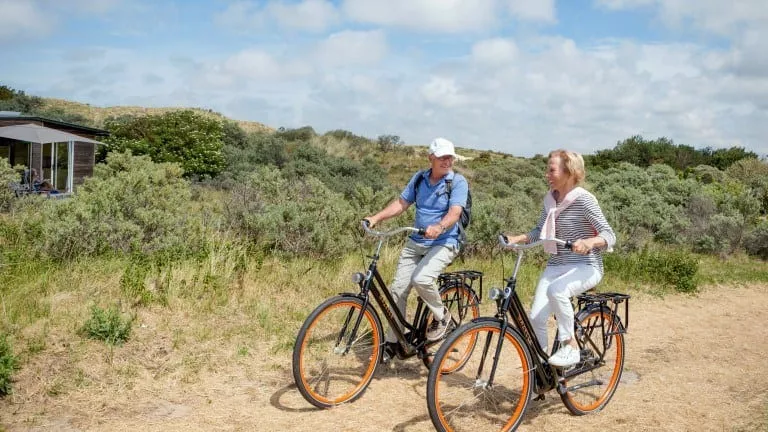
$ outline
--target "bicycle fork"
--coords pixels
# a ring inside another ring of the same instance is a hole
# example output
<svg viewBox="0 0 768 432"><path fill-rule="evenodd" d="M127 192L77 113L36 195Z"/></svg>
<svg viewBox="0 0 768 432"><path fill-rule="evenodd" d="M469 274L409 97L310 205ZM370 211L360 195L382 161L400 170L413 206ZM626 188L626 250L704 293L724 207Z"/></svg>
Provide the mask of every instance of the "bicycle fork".
<svg viewBox="0 0 768 432"><path fill-rule="evenodd" d="M480 363L477 372L475 382L473 387L476 388L487 389L492 388L494 381L496 371L499 363L502 346L504 340L504 336L509 325L507 321L503 319L499 338L494 349L494 350L490 373L487 380L482 379L482 375L492 341L492 332L488 332L483 349Z"/></svg>

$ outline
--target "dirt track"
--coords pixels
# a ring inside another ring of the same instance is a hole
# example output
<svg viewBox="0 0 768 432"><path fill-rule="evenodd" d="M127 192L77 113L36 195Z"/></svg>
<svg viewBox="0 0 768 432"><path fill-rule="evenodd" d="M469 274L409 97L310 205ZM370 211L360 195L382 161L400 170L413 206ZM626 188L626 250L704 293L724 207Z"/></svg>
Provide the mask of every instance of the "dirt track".
<svg viewBox="0 0 768 432"><path fill-rule="evenodd" d="M617 431L768 431L768 289L764 286L707 288L696 297L634 298L632 302L625 377L612 401L602 413L583 417L571 416L553 391L543 402L535 402L520 430L553 431L586 430ZM355 403L326 411L316 410L303 400L292 384L289 353L276 358L254 352L247 362L230 362L200 375L188 384L181 376L156 373L162 352L146 353L146 368L130 372L136 375L128 387L109 382L94 383L64 396L34 394L21 391L0 403L0 423L9 430L73 431L100 430L188 431L195 430L235 430L282 431L286 430L339 431L433 431L424 403L426 371L418 360L401 361L396 369L381 369L363 397ZM29 367L18 377L17 388L35 388L33 368ZM113 367L121 367L119 358L112 361Z"/></svg>

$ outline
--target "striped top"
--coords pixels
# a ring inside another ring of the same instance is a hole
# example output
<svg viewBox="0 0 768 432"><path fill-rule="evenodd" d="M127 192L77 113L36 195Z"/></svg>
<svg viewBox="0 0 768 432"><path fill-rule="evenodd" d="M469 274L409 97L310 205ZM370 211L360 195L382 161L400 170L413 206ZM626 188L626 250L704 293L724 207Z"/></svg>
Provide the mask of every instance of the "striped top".
<svg viewBox="0 0 768 432"><path fill-rule="evenodd" d="M596 198L592 194L586 193L576 198L567 208L560 213L556 220L555 227L556 238L573 241L599 236L606 240L608 247L614 247L616 240L614 232L608 223L600 208ZM593 266L602 274L603 270L602 248L594 248L586 255L577 254L557 243L557 254L550 255L547 266L586 264ZM538 224L534 229L527 234L529 242L538 240L546 217L546 212L543 208Z"/></svg>

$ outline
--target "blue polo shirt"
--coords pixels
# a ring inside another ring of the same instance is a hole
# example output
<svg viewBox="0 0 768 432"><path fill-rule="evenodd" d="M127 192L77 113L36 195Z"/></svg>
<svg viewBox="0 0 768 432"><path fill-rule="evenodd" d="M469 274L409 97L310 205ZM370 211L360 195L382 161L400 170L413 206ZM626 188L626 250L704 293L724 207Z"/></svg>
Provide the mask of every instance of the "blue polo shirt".
<svg viewBox="0 0 768 432"><path fill-rule="evenodd" d="M399 197L412 204L416 203L415 228L425 228L431 225L438 224L447 213L451 206L457 205L462 207L466 206L468 191L468 182L462 175L451 171L434 185L430 184L429 177L432 170L425 170L414 175ZM434 239L428 239L415 233L410 236L414 241L425 246L442 245L457 245L459 237L458 222ZM446 179L452 179L450 203L448 199ZM423 177L418 188L418 196L416 196L415 185L418 175Z"/></svg>

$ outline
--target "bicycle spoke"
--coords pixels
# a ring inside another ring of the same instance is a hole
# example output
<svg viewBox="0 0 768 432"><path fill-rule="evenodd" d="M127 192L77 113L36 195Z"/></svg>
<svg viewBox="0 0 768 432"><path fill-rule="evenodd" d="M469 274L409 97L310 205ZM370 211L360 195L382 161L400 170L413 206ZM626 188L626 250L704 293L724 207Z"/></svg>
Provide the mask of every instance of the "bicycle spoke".
<svg viewBox="0 0 768 432"><path fill-rule="evenodd" d="M561 396L565 405L574 414L581 415L602 409L612 397L619 383L623 368L624 356L623 334L606 331L617 326L609 310L595 309L590 312L586 312L578 319L579 323L577 327L579 338L579 344L585 357L576 369L568 372L566 382L567 392Z"/></svg>
<svg viewBox="0 0 768 432"><path fill-rule="evenodd" d="M363 312L361 300L354 298L337 297L326 302L315 310L301 330L294 353L294 378L301 393L310 402L319 407L328 407L353 400L358 397L367 386L371 379L378 363L381 343L380 325L369 312ZM350 341L353 332L357 332L354 339ZM358 323L361 313L363 318Z"/></svg>
<svg viewBox="0 0 768 432"><path fill-rule="evenodd" d="M449 345L442 348L438 353L428 381L428 405L433 422L439 430L469 431L482 430L498 430L519 422L527 405L527 393L532 387L532 374L528 364L528 357L522 341L508 332L504 338L497 365L494 371L494 359L500 335L499 323L493 322L485 323L479 322L462 329L462 334L452 336L445 342ZM470 354L462 368L446 373L443 365L453 345L470 338L481 341ZM495 380L490 385L488 380L493 372Z"/></svg>

